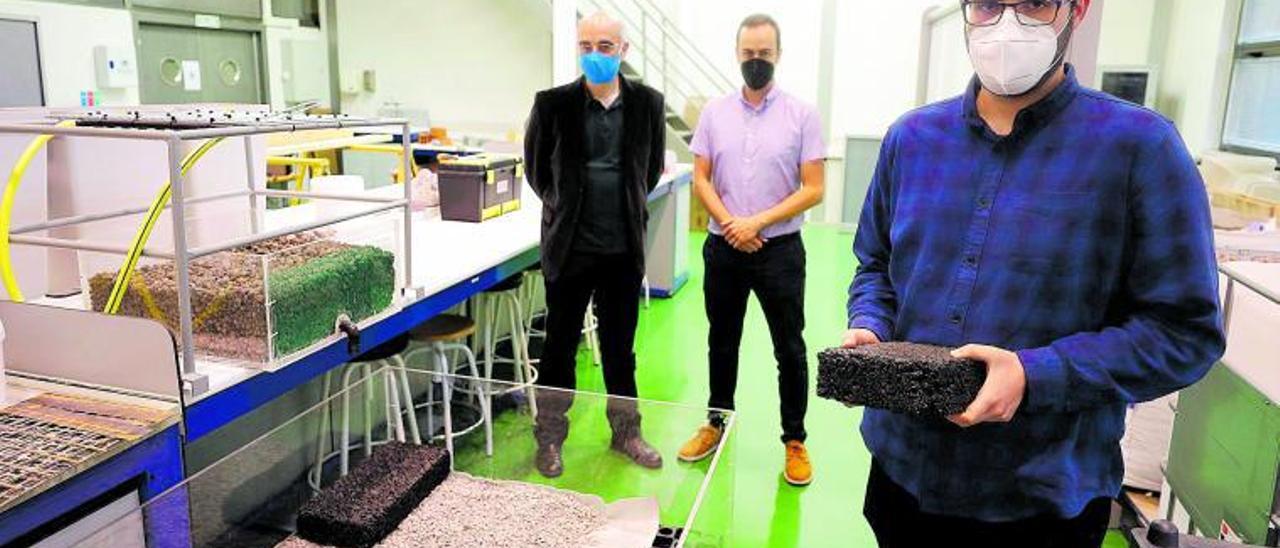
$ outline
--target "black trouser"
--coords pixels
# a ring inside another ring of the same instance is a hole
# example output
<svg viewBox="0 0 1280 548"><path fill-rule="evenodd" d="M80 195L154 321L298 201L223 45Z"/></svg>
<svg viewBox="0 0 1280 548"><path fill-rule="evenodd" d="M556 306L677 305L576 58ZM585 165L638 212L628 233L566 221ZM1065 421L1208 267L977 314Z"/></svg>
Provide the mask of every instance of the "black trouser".
<svg viewBox="0 0 1280 548"><path fill-rule="evenodd" d="M778 378L783 442L807 439L804 424L808 400L808 371L803 333L804 325L805 249L798 233L770 239L759 252L749 254L736 250L722 237L710 234L703 249L706 270L704 282L705 306L710 325L709 338L710 408L733 410L739 367L739 353L745 315L750 293L755 292L767 321L778 366ZM722 419L713 413L711 422L719 424Z"/></svg>
<svg viewBox="0 0 1280 548"><path fill-rule="evenodd" d="M966 546L1036 548L1096 548L1102 545L1110 519L1111 499L1099 498L1090 502L1079 516L1067 519L1050 516L1040 516L1017 521L996 523L925 513L920 510L918 500L884 473L878 462L873 461L865 497L864 514L875 534L880 548L931 546Z"/></svg>
<svg viewBox="0 0 1280 548"><path fill-rule="evenodd" d="M539 368L539 385L570 390L576 388L576 355L582 332L585 313L590 302L594 298L606 389L610 395L636 398L634 339L638 318L643 275L630 255L601 255L574 253L569 256L558 278L546 282L547 315L545 344ZM567 411L572 404L571 394L554 391L540 391L536 434L541 443L563 443L568 431ZM639 416L634 401L609 399L608 414L615 436L629 436L639 433Z"/></svg>

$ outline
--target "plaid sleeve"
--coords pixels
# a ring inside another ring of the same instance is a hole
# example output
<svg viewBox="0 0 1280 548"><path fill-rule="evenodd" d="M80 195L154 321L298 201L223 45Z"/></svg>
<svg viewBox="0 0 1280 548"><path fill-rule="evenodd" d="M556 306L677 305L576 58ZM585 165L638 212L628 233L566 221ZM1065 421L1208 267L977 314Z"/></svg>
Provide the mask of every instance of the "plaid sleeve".
<svg viewBox="0 0 1280 548"><path fill-rule="evenodd" d="M891 128L882 145L877 163L864 204L852 249L859 264L850 288L847 307L849 327L867 329L873 332L882 341L889 341L893 339L897 302L896 294L890 279L888 270L891 248L889 233L892 221L890 203L891 197L895 133Z"/></svg>
<svg viewBox="0 0 1280 548"><path fill-rule="evenodd" d="M1218 282L1209 207L1203 182L1179 135L1168 123L1161 121L1159 127L1146 128L1161 137L1139 147L1129 182L1129 237L1130 261L1121 299L1124 317L1115 324L1096 332L1080 333L1060 339L1047 346L1018 352L1027 376L1026 410L1034 412L1072 412L1109 403L1149 401L1188 386L1202 377L1225 350L1218 297Z"/></svg>

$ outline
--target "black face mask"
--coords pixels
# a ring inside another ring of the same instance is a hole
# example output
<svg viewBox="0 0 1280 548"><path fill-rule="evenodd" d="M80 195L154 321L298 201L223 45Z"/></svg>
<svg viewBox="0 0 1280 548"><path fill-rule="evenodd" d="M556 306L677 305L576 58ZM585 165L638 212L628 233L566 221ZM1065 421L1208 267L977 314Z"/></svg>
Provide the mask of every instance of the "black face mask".
<svg viewBox="0 0 1280 548"><path fill-rule="evenodd" d="M745 83L751 89L757 91L765 88L773 80L775 65L770 62L763 59L755 58L742 63L741 69Z"/></svg>

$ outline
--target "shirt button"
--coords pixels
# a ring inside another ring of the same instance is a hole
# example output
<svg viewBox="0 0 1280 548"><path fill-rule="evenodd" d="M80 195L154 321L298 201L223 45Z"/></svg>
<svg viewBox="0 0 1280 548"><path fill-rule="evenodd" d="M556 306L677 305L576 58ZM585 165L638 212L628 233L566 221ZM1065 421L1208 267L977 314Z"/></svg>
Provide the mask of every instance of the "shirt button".
<svg viewBox="0 0 1280 548"><path fill-rule="evenodd" d="M952 324L960 324L962 320L961 316L957 314L950 316L950 320Z"/></svg>
<svg viewBox="0 0 1280 548"><path fill-rule="evenodd" d="M985 209L989 207L991 203L988 198L981 198L977 201L980 208Z"/></svg>
<svg viewBox="0 0 1280 548"><path fill-rule="evenodd" d="M969 266L976 266L977 262L978 262L976 257L972 256L969 256L964 259L964 263Z"/></svg>

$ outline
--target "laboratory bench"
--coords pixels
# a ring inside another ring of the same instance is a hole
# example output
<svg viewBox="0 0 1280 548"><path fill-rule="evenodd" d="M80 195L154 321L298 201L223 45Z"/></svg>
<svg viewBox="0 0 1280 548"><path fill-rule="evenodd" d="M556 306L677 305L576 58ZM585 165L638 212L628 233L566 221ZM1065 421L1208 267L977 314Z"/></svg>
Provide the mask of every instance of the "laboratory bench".
<svg viewBox="0 0 1280 548"><path fill-rule="evenodd" d="M541 205L527 188L521 210L479 224L439 220L439 210L434 208L413 215L413 278L409 285L409 295L400 309L361 331L360 348L369 349L391 340L434 316L462 304L474 296L538 263L541 220ZM194 441L348 361L353 357L345 340L337 341L274 372L263 372L240 367L197 362L197 370L210 376L210 392L197 397L186 409L187 440ZM652 294L663 297L673 296L687 279L687 239L674 236L687 234L689 189L692 173L686 165L665 176L650 197L650 235L646 251L649 258L647 269ZM314 209L305 205L270 212L266 226L294 224L315 215ZM374 195L400 192L396 187L385 187L368 191Z"/></svg>
<svg viewBox="0 0 1280 548"><path fill-rule="evenodd" d="M53 478L47 487L0 512L0 545L22 536L65 526L68 519L103 519L101 514L79 515L85 507L117 513L137 506L196 472L183 454L192 445L345 364L355 356L403 334L424 321L467 302L472 297L538 263L542 204L528 191L521 210L481 223L441 221L438 209L415 212L409 217L412 253L408 279L390 308L362 323L357 344L345 337L333 337L268 369L255 369L223 360L195 359L195 372L208 381L208 390L183 390L185 379L173 337L161 324L137 318L86 313L84 296L41 299L27 306L0 302L0 315L12 339L14 326L28 325L29 345L4 347L11 364L9 378L20 384L56 379L61 390L103 391L105 400L128 399L131 405L158 405L169 414L146 431ZM647 271L651 294L662 297L674 295L687 280L687 240L692 170L684 164L663 177L651 195ZM261 223L255 230L272 231L324 217L312 202L292 207L258 211ZM299 148L269 147L269 155L286 155L313 149L389 142L386 135L361 135L303 144ZM403 187L394 185L367 191L369 196L390 201L404 195ZM139 351L158 364L151 373L120 375L118 371L138 372ZM445 152L424 144L413 148L416 154ZM183 504L171 507L177 520L186 514Z"/></svg>

